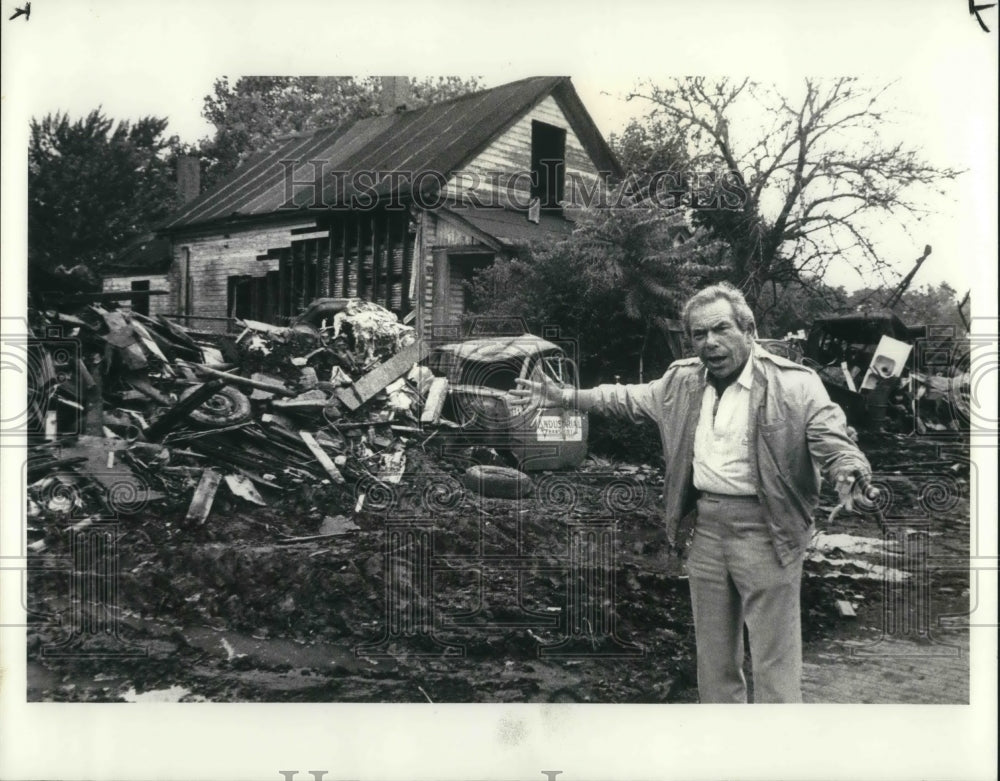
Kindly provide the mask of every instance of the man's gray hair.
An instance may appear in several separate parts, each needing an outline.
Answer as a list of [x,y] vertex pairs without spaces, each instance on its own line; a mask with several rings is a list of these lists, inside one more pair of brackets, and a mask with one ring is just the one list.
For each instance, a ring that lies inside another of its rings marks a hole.
[[690,321],[691,313],[694,309],[719,300],[726,300],[731,304],[738,327],[745,333],[755,333],[756,328],[754,315],[741,291],[728,282],[721,282],[705,288],[696,293],[685,303],[682,313],[682,321],[686,333],[690,336]]

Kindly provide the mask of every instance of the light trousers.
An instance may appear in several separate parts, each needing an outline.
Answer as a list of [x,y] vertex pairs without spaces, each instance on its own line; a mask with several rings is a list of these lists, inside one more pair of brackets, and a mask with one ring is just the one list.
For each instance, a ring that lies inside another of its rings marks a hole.
[[702,703],[746,703],[748,686],[743,672],[744,652],[744,623],[748,631],[752,663],[754,702],[801,702],[801,675],[802,663],[800,597],[802,557],[783,567],[778,558],[756,497],[726,497],[708,493],[699,499],[697,520],[687,565],[695,626],[699,698]]

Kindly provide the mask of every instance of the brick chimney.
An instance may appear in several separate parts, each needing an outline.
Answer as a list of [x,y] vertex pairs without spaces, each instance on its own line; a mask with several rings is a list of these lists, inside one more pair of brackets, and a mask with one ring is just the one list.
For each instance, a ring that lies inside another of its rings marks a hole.
[[200,196],[200,161],[197,156],[185,155],[177,158],[177,196],[179,204],[184,204]]
[[408,77],[402,76],[382,76],[381,81],[381,91],[379,101],[381,115],[392,114],[406,109],[411,103],[410,83]]

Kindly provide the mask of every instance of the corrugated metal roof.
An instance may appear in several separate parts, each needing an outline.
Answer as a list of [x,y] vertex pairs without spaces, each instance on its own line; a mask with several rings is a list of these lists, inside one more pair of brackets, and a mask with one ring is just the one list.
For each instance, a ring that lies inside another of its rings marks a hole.
[[480,231],[496,239],[502,244],[517,246],[535,240],[569,237],[573,230],[575,223],[560,215],[541,213],[539,223],[535,224],[527,219],[526,212],[500,208],[457,208],[446,210],[447,214],[457,217],[459,221],[465,221]]
[[[312,160],[326,160],[328,172],[436,171],[448,176],[484,148],[495,137],[558,87],[569,108],[569,118],[599,163],[619,167],[579,100],[567,77],[534,77],[409,111],[359,120],[290,140],[275,150],[255,156],[235,171],[233,175],[171,216],[159,228],[168,231],[219,221],[293,211],[295,207],[286,207],[285,167],[281,161],[296,160],[295,177],[297,181],[309,180],[313,175]],[[352,187],[337,183],[331,177],[323,195],[323,204],[340,203],[357,193]],[[310,187],[295,187],[294,205],[302,209],[309,208],[313,195]],[[379,196],[388,195],[391,183],[385,181],[371,189]],[[411,181],[403,180],[396,188],[401,195],[409,194]]]

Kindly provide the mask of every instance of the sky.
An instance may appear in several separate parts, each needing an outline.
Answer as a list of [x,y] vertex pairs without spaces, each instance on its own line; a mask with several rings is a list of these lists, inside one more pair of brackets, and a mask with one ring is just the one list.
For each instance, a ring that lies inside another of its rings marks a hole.
[[[897,122],[884,130],[886,139],[900,139],[933,164],[967,171],[941,194],[929,193],[926,202],[933,213],[906,233],[895,219],[871,226],[872,234],[900,274],[906,273],[928,243],[934,250],[912,284],[947,282],[961,295],[980,281],[969,258],[969,235],[983,225],[977,209],[983,191],[996,193],[996,48],[967,14],[937,15],[935,36],[928,35],[917,3],[893,4],[900,12],[888,15],[895,27],[914,28],[913,45],[888,47],[884,32],[873,26],[850,26],[859,41],[833,70],[813,51],[792,66],[791,51],[772,48],[767,40],[746,40],[757,57],[746,57],[726,46],[721,25],[743,13],[738,5],[722,2],[716,14],[693,14],[710,33],[693,54],[672,65],[668,53],[677,43],[676,29],[659,39],[648,30],[631,31],[635,46],[614,38],[617,19],[600,11],[574,50],[569,36],[547,49],[532,37],[537,25],[494,36],[504,62],[485,62],[469,57],[469,47],[426,19],[407,20],[408,32],[391,46],[344,40],[322,3],[302,3],[280,8],[304,8],[329,23],[287,28],[290,15],[278,12],[278,6],[253,2],[177,3],[67,2],[63,0],[35,0],[30,23],[5,27],[4,132],[9,150],[27,133],[24,118],[59,110],[80,117],[98,106],[116,120],[150,114],[169,117],[169,131],[192,143],[211,134],[211,127],[201,116],[203,101],[217,77],[257,74],[383,74],[395,66],[408,75],[480,75],[488,86],[539,73],[568,74],[604,136],[620,131],[631,118],[648,110],[644,102],[623,99],[639,82],[689,73],[749,76],[795,91],[804,75],[858,74],[877,84],[894,82],[889,94]],[[825,281],[853,289],[867,283],[845,263],[832,266]],[[265,47],[243,46],[242,31],[272,34]],[[753,136],[752,122],[734,130],[736,140]],[[766,32],[775,40],[784,39],[780,23]],[[400,55],[413,50],[426,56],[400,59]],[[542,38],[560,37],[555,24]],[[594,39],[600,29],[607,31],[605,40]],[[402,3],[389,3],[393,9],[410,8]]]
[[[904,273],[928,243],[935,249],[914,284],[948,281],[960,294],[971,287],[978,332],[997,334],[997,9],[983,12],[992,33],[982,32],[963,0],[825,0],[765,2],[547,2],[515,0],[477,5],[461,2],[261,2],[257,0],[32,0],[30,20],[7,20],[21,0],[6,0],[2,7],[2,156],[2,305],[4,321],[22,318],[25,305],[25,155],[29,118],[60,109],[79,116],[99,105],[114,118],[166,115],[172,131],[192,142],[208,132],[199,112],[215,78],[225,74],[481,74],[489,85],[538,74],[567,74],[605,135],[623,127],[636,106],[618,100],[641,76],[655,80],[686,74],[747,76],[787,84],[804,75],[854,74],[896,83],[902,121],[884,132],[907,139],[931,162],[968,171],[936,202],[937,214],[904,240],[893,225],[880,226]],[[710,763],[739,759],[727,775],[764,778],[935,777],[987,778],[995,775],[995,644],[973,668],[973,709],[866,709],[810,706],[807,719],[798,708],[720,714],[716,710],[511,706],[254,706],[47,706],[23,707],[23,637],[7,628],[0,646],[1,776],[67,778],[280,778],[279,769],[330,769],[327,778],[544,778],[541,769],[562,769],[559,781],[599,777],[705,777]],[[502,725],[514,718],[525,726],[521,742],[515,747],[496,740]],[[24,503],[16,490],[5,491],[4,517],[21,517]],[[0,589],[3,607],[19,610],[16,587]],[[983,463],[981,474],[995,475],[995,452],[987,448]],[[851,275],[838,268],[827,281],[847,285]],[[16,532],[0,526],[6,553]],[[979,530],[995,546],[995,522]],[[983,516],[995,520],[995,490]]]

